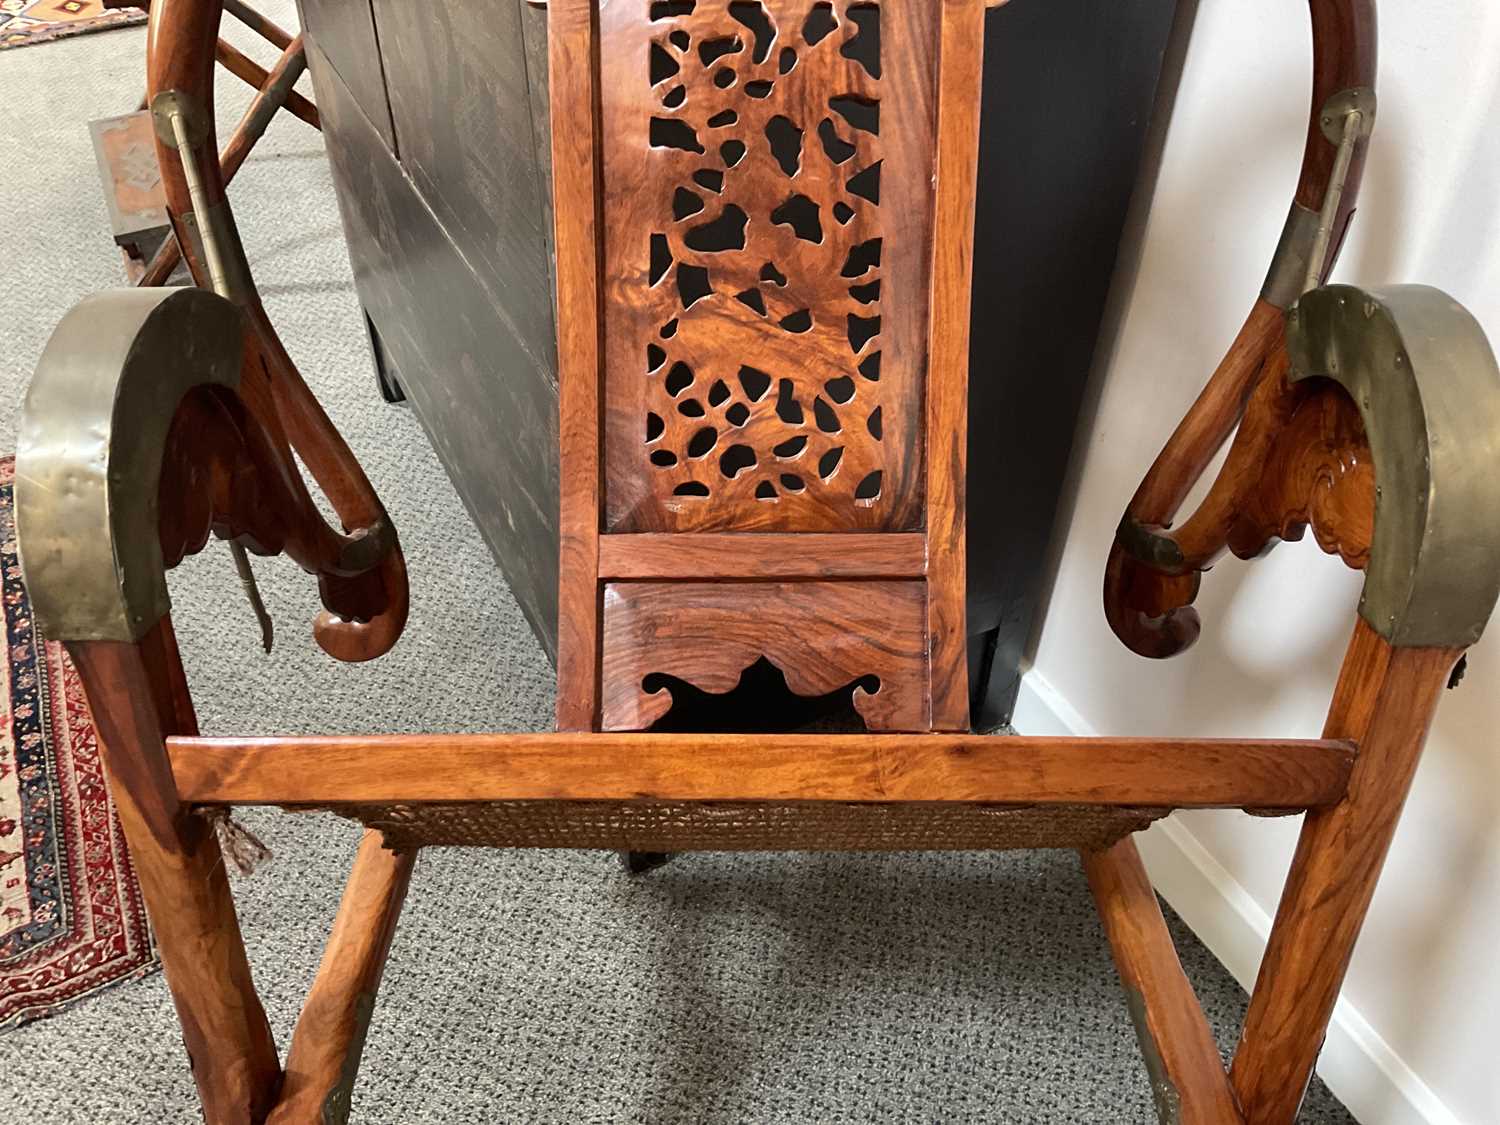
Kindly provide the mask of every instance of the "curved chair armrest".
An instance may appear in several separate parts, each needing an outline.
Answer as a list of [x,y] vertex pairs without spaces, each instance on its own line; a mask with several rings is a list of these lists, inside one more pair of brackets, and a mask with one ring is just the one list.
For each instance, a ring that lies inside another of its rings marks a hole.
[[51,640],[136,641],[170,610],[163,556],[157,532],[163,449],[179,403],[193,388],[207,384],[233,388],[239,383],[243,334],[241,315],[231,303],[207,291],[189,288],[113,290],[87,297],[67,313],[48,342],[26,396],[18,441],[15,494],[17,531],[22,564],[36,623]]
[[1190,607],[1204,572],[1224,546],[1241,558],[1256,558],[1282,539],[1297,539],[1311,526],[1321,547],[1367,573],[1359,612],[1393,646],[1463,649],[1477,641],[1500,595],[1500,456],[1500,369],[1483,331],[1468,312],[1439,290],[1414,285],[1369,291],[1338,284],[1304,294],[1288,315],[1288,359],[1275,380],[1259,387],[1219,478],[1198,513],[1178,533],[1117,537],[1106,582],[1106,613],[1115,632],[1139,654],[1160,657],[1181,652],[1198,635],[1198,617]]
[[1478,640],[1500,593],[1500,373],[1485,334],[1471,314],[1443,291],[1421,285],[1368,290],[1337,284],[1306,294],[1288,316],[1292,384],[1324,376],[1343,387],[1361,413],[1373,457],[1375,474],[1374,533],[1359,610],[1370,625],[1396,647],[1466,647]]
[[204,546],[212,533],[261,555],[284,553],[318,578],[323,605],[313,634],[325,651],[341,660],[366,660],[389,650],[403,629],[407,611],[406,573],[394,528],[385,517],[347,534],[330,527],[309,494],[277,425],[268,426],[239,392],[245,350],[244,313],[223,297],[199,289],[112,290],[85,299],[65,316],[44,351],[24,406],[16,469],[16,514],[22,562],[38,625],[53,640],[134,642],[146,635],[171,609],[164,572]]

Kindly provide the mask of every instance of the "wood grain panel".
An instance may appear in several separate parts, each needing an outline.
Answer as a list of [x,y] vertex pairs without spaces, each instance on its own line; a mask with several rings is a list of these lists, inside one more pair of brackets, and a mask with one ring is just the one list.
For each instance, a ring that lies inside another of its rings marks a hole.
[[913,578],[926,573],[926,543],[923,535],[911,533],[862,534],[728,533],[642,533],[600,537],[600,577],[605,579],[720,578],[756,579],[769,578]]
[[918,581],[832,582],[610,583],[604,590],[602,730],[643,730],[667,713],[672,702],[669,690],[648,691],[642,682],[651,674],[670,675],[712,694],[734,689],[745,669],[763,656],[783,672],[792,693],[818,697],[875,676],[853,691],[853,704],[871,730],[926,730],[928,721],[924,584]]
[[911,529],[921,525],[920,465],[934,118],[935,8],[925,1],[702,0],[686,15],[673,5],[610,4],[601,11],[607,310],[607,528],[614,531]]
[[175,738],[168,741],[171,765],[182,799],[196,803],[272,804],[405,803],[504,800],[741,800],[916,801],[1292,809],[1328,805],[1342,798],[1355,756],[1349,743],[1311,740],[1188,740],[1137,738],[1049,738],[947,734],[829,734],[757,735],[548,733],[538,734],[332,736],[253,738]]

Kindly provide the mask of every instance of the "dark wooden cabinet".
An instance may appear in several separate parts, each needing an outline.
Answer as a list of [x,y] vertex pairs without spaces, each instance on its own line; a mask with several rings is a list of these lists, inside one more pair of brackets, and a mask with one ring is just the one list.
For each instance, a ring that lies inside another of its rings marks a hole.
[[[521,1],[300,0],[310,59],[357,285],[384,378],[406,395],[543,646],[556,654],[558,559],[557,365],[553,292],[551,178],[571,171],[550,166],[545,8]],[[1091,0],[1017,0],[988,14],[971,357],[968,527],[970,670],[975,722],[988,725],[1008,717],[1079,405],[1094,351],[1126,212],[1135,181],[1176,2],[1156,0],[1116,6]]]

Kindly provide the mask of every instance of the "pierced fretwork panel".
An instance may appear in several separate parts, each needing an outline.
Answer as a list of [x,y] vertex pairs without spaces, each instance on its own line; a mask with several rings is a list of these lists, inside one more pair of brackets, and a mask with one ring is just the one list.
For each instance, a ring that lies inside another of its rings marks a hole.
[[921,450],[934,124],[936,3],[924,0],[613,0],[601,7],[606,318],[606,512],[610,531],[911,529],[922,524]]

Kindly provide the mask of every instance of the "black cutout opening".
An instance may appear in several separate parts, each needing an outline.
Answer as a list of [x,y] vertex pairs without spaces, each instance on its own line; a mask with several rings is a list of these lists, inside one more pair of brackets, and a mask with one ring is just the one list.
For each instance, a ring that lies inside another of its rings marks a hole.
[[774,262],[766,262],[760,272],[760,279],[784,288],[788,283],[787,277],[775,266]]
[[802,407],[795,397],[794,392],[795,388],[793,382],[789,379],[781,379],[778,388],[778,398],[776,408],[776,413],[781,420],[789,424],[798,425],[802,424],[804,417]]
[[800,168],[804,132],[784,115],[776,115],[766,123],[765,134],[773,156],[787,177],[794,177]]
[[669,396],[675,398],[694,383],[695,376],[691,368],[686,364],[680,361],[674,364],[667,374],[664,380],[664,386]]
[[729,89],[737,80],[737,74],[732,67],[726,66],[719,69],[713,76],[713,84],[720,89]]
[[842,225],[847,225],[849,221],[853,218],[855,213],[852,208],[842,201],[836,201],[833,206],[832,212],[836,220]]
[[650,85],[654,86],[676,75],[680,70],[680,63],[658,43],[651,43],[648,68]]
[[844,447],[840,446],[831,449],[823,454],[818,463],[818,474],[820,478],[826,481],[832,478],[840,463],[844,452]]
[[725,36],[704,41],[699,45],[698,52],[703,65],[706,69],[727,55],[739,53],[743,48],[743,44],[738,36]]
[[746,152],[746,147],[744,143],[736,139],[732,139],[723,143],[719,148],[720,155],[726,167],[733,168],[742,160]]
[[859,363],[858,370],[863,377],[872,382],[878,382],[880,378],[882,352],[876,351]]
[[679,485],[674,489],[673,495],[683,497],[707,498],[710,494],[708,486],[702,483],[690,481]]
[[754,45],[752,56],[755,63],[763,63],[768,57],[776,36],[775,27],[762,4],[754,0],[732,0],[729,6],[730,16],[749,29],[754,35]]
[[731,404],[724,416],[729,423],[737,428],[743,427],[750,419],[750,408],[743,403],[738,403]]
[[693,458],[701,458],[707,456],[713,449],[717,442],[718,437],[717,430],[712,427],[703,427],[694,433],[687,446],[687,454]]
[[650,21],[658,21],[664,19],[685,16],[692,13],[696,5],[696,0],[653,0],[650,9]]
[[708,119],[707,123],[708,127],[717,128],[726,127],[735,124],[738,120],[738,114],[733,109],[726,109],[715,114]]
[[783,75],[790,73],[795,67],[798,61],[798,55],[793,47],[784,47],[781,52],[778,61],[778,72]]
[[734,34],[727,34],[716,39],[709,39],[697,45],[697,57],[702,58],[705,68],[713,65],[727,54],[736,54],[744,48],[744,43],[739,42],[739,37]]
[[880,9],[874,4],[860,4],[847,8],[846,14],[856,29],[840,48],[840,54],[861,64],[870,76],[877,79],[881,77]]
[[779,327],[790,333],[799,334],[807,332],[812,328],[813,320],[809,309],[800,309],[779,320]]
[[669,148],[701,154],[706,151],[699,142],[695,129],[682,121],[671,118],[651,117],[649,131],[649,143],[652,148]]
[[684,239],[685,246],[695,251],[711,253],[744,249],[746,244],[745,229],[748,222],[748,215],[733,203],[727,205],[716,219],[690,229]]
[[838,27],[831,3],[818,2],[809,13],[802,28],[803,38],[810,46],[814,46],[834,31]]
[[855,395],[855,386],[852,378],[848,376],[840,376],[825,382],[824,387],[831,400],[840,405],[848,403]]
[[735,295],[737,300],[749,307],[763,317],[768,315],[763,296],[758,289],[750,289]]
[[695,302],[709,295],[712,291],[709,279],[709,273],[706,267],[679,264],[676,270],[676,276],[678,289],[684,310],[691,307]]
[[880,265],[882,240],[878,237],[858,244],[851,248],[841,273],[844,278],[855,278]]
[[883,439],[882,407],[877,407],[872,411],[867,420],[867,429],[871,436],[878,441]]
[[655,286],[665,275],[670,268],[673,262],[668,239],[664,234],[653,233],[650,238],[650,262],[648,279],[651,286]]
[[790,492],[794,493],[803,491],[806,487],[804,480],[799,476],[795,474],[786,473],[780,475],[780,482],[783,488]]
[[829,159],[836,164],[843,164],[853,157],[857,151],[856,146],[843,139],[838,133],[832,120],[825,117],[818,126],[818,134],[825,152]]
[[757,500],[768,501],[774,501],[778,499],[777,492],[769,480],[763,480],[756,486],[755,497]]
[[658,334],[664,339],[669,339],[675,336],[678,326],[678,322],[677,318],[673,318],[663,325]]
[[716,169],[699,169],[692,174],[692,178],[699,186],[716,193],[722,193],[724,180],[724,173]]
[[805,195],[795,194],[773,211],[770,217],[773,224],[784,224],[790,226],[799,239],[818,244],[823,242],[823,233],[817,203]]
[[849,343],[854,353],[858,354],[870,340],[879,334],[881,326],[881,317],[863,317],[852,314],[848,316],[847,327]]
[[881,282],[877,280],[866,284],[851,286],[849,290],[851,296],[857,301],[863,304],[871,304],[879,298],[881,287]]
[[[724,693],[707,693],[683,680],[664,673],[651,673],[642,678],[641,689],[648,693],[670,692],[672,708],[651,727],[651,731],[706,733],[763,733],[816,727],[817,731],[857,733],[869,730],[853,704],[855,688],[874,695],[880,690],[880,678],[870,674],[819,697],[798,696],[789,689],[785,674],[763,656],[743,671],[736,686]],[[777,496],[769,481],[762,481],[755,491],[756,499],[775,502]]]
[[828,403],[820,396],[814,396],[814,416],[818,428],[825,433],[836,433],[841,432],[842,427],[836,413]]
[[797,435],[773,447],[773,454],[779,459],[790,460],[797,458],[803,453],[808,442],[807,436]]
[[770,96],[774,88],[774,83],[769,80],[759,79],[748,82],[745,86],[745,93],[752,98],[764,99]]
[[723,380],[715,380],[711,386],[708,395],[708,402],[710,406],[717,407],[723,404],[730,396],[730,390]]
[[696,193],[684,187],[679,186],[674,193],[672,205],[674,219],[681,221],[703,211],[705,207],[703,199]]
[[704,417],[706,412],[701,402],[696,399],[688,399],[679,404],[678,409],[681,414],[686,417],[699,418]]
[[670,42],[680,51],[687,51],[691,41],[689,34],[684,30],[679,29],[671,32],[668,37]]
[[646,346],[647,366],[648,373],[654,372],[665,362],[666,356],[665,350],[652,342]]
[[846,188],[850,193],[861,197],[875,204],[879,204],[881,162],[877,162],[856,174],[847,181]]
[[662,103],[666,108],[678,108],[684,103],[686,96],[686,90],[684,86],[678,85],[663,96]]
[[879,499],[883,474],[880,470],[876,470],[865,477],[855,489],[855,500],[872,502]]
[[833,96],[829,100],[829,106],[836,112],[853,128],[875,135],[879,134],[879,105],[877,101],[850,94]]
[[733,479],[742,472],[755,468],[758,463],[757,456],[752,448],[743,444],[736,444],[729,447],[720,458],[720,469],[725,477]]
[[738,377],[745,392],[752,402],[761,400],[770,388],[772,380],[768,374],[749,366],[741,366]]
[[659,439],[664,431],[664,420],[654,412],[648,412],[646,421],[645,440],[648,444]]
[[678,463],[678,458],[673,452],[663,449],[653,451],[650,455],[650,462],[655,466],[661,468],[666,468],[674,466]]

